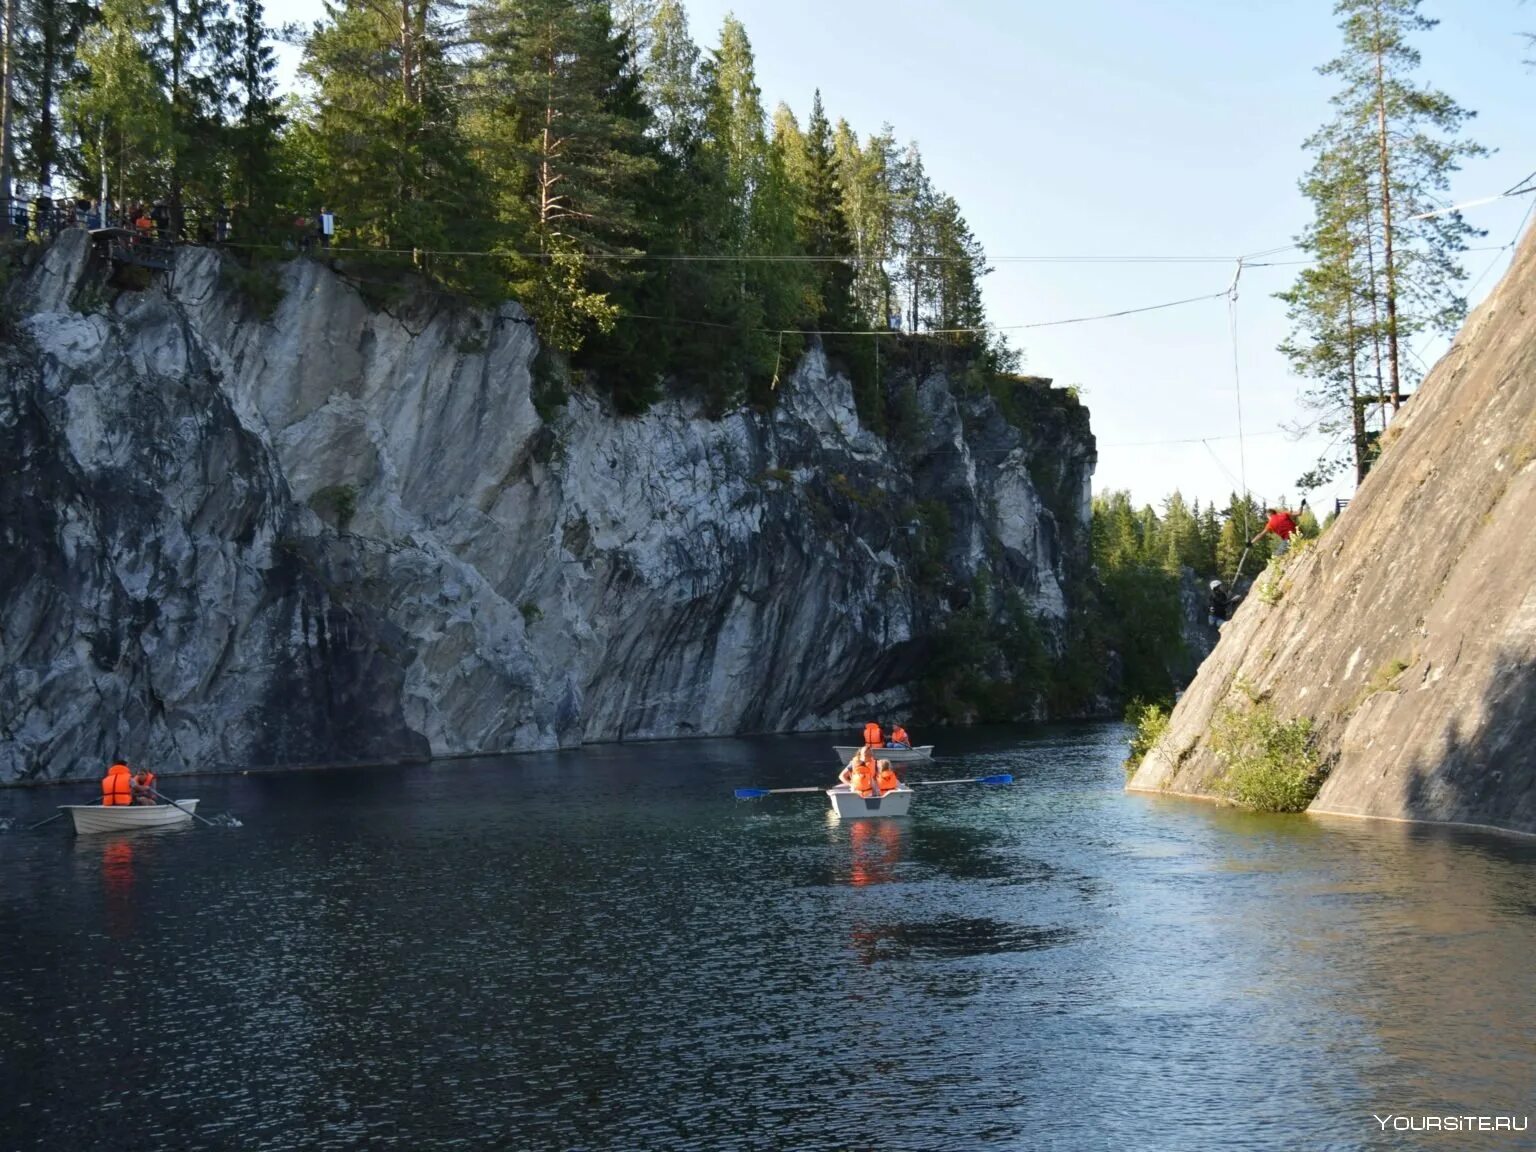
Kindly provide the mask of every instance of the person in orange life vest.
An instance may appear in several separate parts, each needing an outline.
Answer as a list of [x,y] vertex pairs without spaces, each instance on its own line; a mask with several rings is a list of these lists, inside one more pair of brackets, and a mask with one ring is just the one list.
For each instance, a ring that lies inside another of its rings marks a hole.
[[862,765],[868,766],[870,770],[875,771],[870,746],[866,744],[859,750],[842,771],[839,776],[839,783],[852,787],[852,776],[856,769]]
[[884,740],[880,725],[875,722],[870,722],[865,725],[864,732],[864,745],[872,747],[882,747]]
[[156,776],[152,771],[146,770],[135,775],[132,780],[132,791],[135,803],[145,805],[152,805],[156,803],[153,793]]
[[892,729],[886,746],[894,748],[911,748],[910,738],[902,725],[897,724]]
[[849,784],[852,791],[865,798],[877,798],[880,794],[878,789],[877,770],[872,760],[856,760],[852,767]]
[[[1282,555],[1288,550],[1290,537],[1297,531],[1297,519],[1289,511],[1266,508],[1267,521],[1264,528],[1250,540],[1250,544],[1256,544],[1267,534],[1273,533],[1279,540],[1274,555]],[[1307,505],[1305,499],[1301,505],[1302,510],[1306,509]]]
[[899,779],[894,772],[891,761],[887,760],[878,760],[877,765],[878,771],[876,779],[878,790],[882,794],[896,790],[900,785]]
[[102,795],[102,805],[107,806],[128,805],[133,803],[132,780],[128,766],[120,761],[112,764],[101,783]]

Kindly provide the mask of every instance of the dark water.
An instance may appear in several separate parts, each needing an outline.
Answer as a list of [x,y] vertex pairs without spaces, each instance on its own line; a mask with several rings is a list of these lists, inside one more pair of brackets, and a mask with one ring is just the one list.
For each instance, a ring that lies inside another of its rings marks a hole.
[[68,795],[54,790],[0,794],[0,876],[0,1148],[1063,1149],[1531,1148],[1536,1134],[1385,1135],[1371,1114],[1536,1114],[1536,842],[1384,824],[1253,817],[1206,805],[1129,797],[1120,792],[1123,729],[1107,726],[942,737],[943,776],[1013,771],[1014,788],[933,788],[906,821],[835,823],[817,794],[735,802],[732,787],[820,783],[836,770],[825,738],[632,746],[415,768],[198,779],[174,790],[240,816],[244,827],[78,838],[62,823],[22,833]]

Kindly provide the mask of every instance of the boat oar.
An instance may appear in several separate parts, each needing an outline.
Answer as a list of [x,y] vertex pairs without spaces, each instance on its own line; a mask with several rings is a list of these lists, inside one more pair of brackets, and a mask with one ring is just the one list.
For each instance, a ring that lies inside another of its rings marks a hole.
[[803,787],[771,789],[751,788],[741,788],[735,789],[735,796],[739,799],[759,798],[773,794],[825,792],[828,786]]
[[61,811],[50,817],[30,825],[24,830],[29,831],[41,827],[54,821],[62,818],[66,813]]
[[170,799],[151,786],[148,790],[151,795],[184,811],[194,818],[201,821],[209,827],[218,827],[210,821],[204,818],[191,809],[183,808],[179,802]]
[[904,781],[909,786],[919,785],[926,786],[948,784],[978,783],[992,785],[1004,785],[1013,783],[1013,776],[1009,774],[997,774],[983,777],[936,780]]

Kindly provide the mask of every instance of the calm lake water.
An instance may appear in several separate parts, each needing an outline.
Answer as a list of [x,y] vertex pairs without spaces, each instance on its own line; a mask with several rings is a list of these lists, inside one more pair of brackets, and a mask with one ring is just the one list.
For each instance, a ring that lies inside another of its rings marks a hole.
[[1536,1114],[1536,841],[1388,824],[1248,816],[1214,806],[1124,795],[1120,725],[939,734],[938,777],[1012,771],[1014,787],[951,786],[919,795],[910,820],[836,823],[819,794],[734,801],[733,787],[829,783],[836,770],[828,737],[633,745],[409,768],[255,775],[172,782],[207,814],[233,810],[244,826],[77,838],[64,821],[23,833],[71,794],[56,789],[0,793],[0,1015],[0,1148],[1071,1149],[1536,1148],[1536,1134],[1385,1135],[1371,1114]]

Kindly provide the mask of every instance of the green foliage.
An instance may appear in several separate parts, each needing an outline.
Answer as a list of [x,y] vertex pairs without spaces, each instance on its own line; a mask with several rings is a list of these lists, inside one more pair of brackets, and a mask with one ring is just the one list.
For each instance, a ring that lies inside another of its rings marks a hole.
[[284,296],[280,275],[280,265],[252,253],[246,261],[236,257],[226,258],[220,266],[220,277],[246,301],[254,314],[264,321],[271,320]]
[[1034,718],[1051,695],[1051,658],[1040,623],[1016,591],[1008,595],[999,618],[993,616],[989,591],[982,585],[967,608],[950,616],[932,640],[914,696],[916,712],[926,723],[1012,722]]
[[519,608],[525,627],[529,627],[543,619],[544,614],[539,606],[534,601],[525,601],[520,604]]
[[1297,240],[1313,260],[1281,297],[1287,304],[1293,332],[1280,347],[1296,372],[1311,382],[1302,402],[1318,414],[1317,427],[1324,434],[1344,432],[1303,479],[1307,488],[1322,486],[1347,461],[1362,480],[1376,452],[1366,413],[1372,407],[1396,407],[1420,371],[1405,349],[1420,332],[1452,333],[1466,314],[1459,257],[1469,238],[1481,235],[1457,213],[1440,213],[1461,160],[1487,151],[1459,134],[1472,113],[1414,78],[1421,59],[1410,38],[1435,26],[1419,12],[1420,0],[1336,0],[1343,50],[1318,71],[1338,82],[1334,118],[1305,142],[1315,161],[1300,187],[1313,204],[1313,219]]
[[1283,722],[1267,704],[1244,701],[1224,706],[1212,720],[1211,747],[1226,769],[1216,785],[1220,792],[1243,806],[1266,812],[1295,812],[1304,810],[1316,795],[1326,775],[1317,755],[1312,721],[1305,717]]
[[312,510],[342,533],[346,532],[356,511],[358,492],[355,486],[347,484],[329,486],[314,493],[308,502]]
[[1134,725],[1135,731],[1129,745],[1129,754],[1124,763],[1126,770],[1132,772],[1139,767],[1148,752],[1153,748],[1166,732],[1170,717],[1168,709],[1160,703],[1150,703],[1135,697],[1128,704],[1125,715],[1126,722]]
[[569,369],[563,358],[546,346],[541,346],[531,366],[531,402],[543,422],[547,424],[552,422],[566,403],[568,397],[566,386]]

